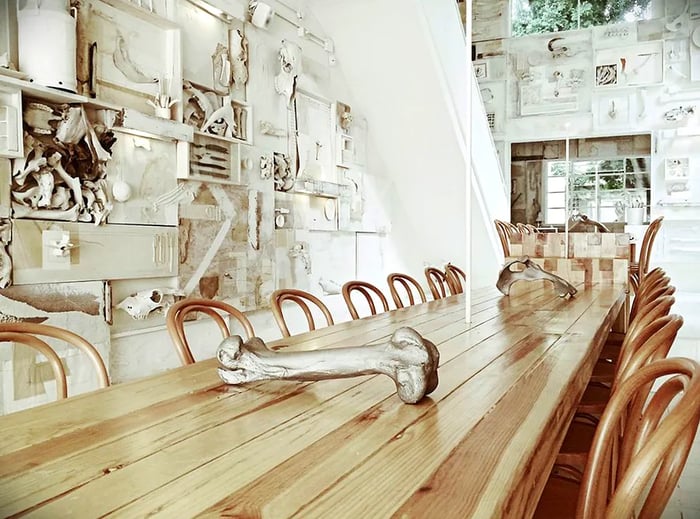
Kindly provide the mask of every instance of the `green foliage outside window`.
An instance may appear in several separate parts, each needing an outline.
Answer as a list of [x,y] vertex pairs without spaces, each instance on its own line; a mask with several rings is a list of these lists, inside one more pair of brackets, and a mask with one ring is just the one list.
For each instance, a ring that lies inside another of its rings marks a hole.
[[589,27],[643,19],[647,17],[651,6],[651,0],[512,0],[512,35],[515,36],[572,30]]

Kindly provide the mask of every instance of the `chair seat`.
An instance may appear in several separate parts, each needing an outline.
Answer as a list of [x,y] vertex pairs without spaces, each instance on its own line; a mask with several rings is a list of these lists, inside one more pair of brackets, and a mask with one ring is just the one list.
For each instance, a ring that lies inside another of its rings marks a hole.
[[568,478],[564,478],[554,475],[550,475],[539,501],[533,517],[540,519],[570,519],[575,517],[577,503],[580,486],[576,481]]
[[608,361],[612,363],[616,363],[620,355],[621,349],[620,345],[610,344],[606,343],[603,348],[599,357],[599,361]]
[[598,383],[592,383],[587,386],[577,408],[577,413],[584,413],[598,415],[602,413],[610,398],[611,394],[611,388],[605,385]]
[[568,429],[565,438],[555,461],[555,465],[567,465],[575,467],[583,472],[596,430],[596,424],[587,418],[584,419],[575,417]]
[[607,359],[599,359],[596,364],[590,379],[591,382],[610,383],[614,380],[615,374],[615,364]]

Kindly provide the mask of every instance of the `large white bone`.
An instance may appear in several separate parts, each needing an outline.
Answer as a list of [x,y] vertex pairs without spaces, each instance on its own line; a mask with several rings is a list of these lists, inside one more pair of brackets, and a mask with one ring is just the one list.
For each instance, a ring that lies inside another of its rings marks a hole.
[[71,176],[62,166],[61,159],[62,161],[62,156],[59,152],[55,152],[50,156],[48,157],[47,162],[66,184],[73,194],[74,200],[79,209],[83,208],[84,204],[82,196],[80,179]]
[[219,369],[219,375],[224,382],[235,385],[245,383],[273,379],[306,380],[314,381],[318,380],[342,378],[373,374],[385,374],[394,380],[399,397],[406,403],[415,404],[438,386],[439,353],[435,345],[411,328],[403,327],[395,331],[388,342],[377,344],[354,347],[336,348],[312,351],[287,352],[270,350],[260,338],[254,337],[244,343],[240,336],[233,336],[224,340],[217,349],[217,358],[224,367]]
[[[559,297],[573,296],[577,293],[577,289],[567,281],[559,276],[544,270],[527,256],[525,256],[506,263],[500,274],[496,284],[497,288],[505,295],[509,295],[509,291],[512,284],[517,281],[523,280],[527,281],[540,280],[547,280],[552,282]],[[516,264],[525,265],[525,269],[520,271],[512,271],[510,267]]]

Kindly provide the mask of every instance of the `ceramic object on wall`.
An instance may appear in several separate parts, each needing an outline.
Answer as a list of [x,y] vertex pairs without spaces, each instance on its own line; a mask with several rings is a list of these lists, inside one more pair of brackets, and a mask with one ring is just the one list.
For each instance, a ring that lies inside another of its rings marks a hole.
[[20,69],[29,76],[29,80],[38,84],[74,92],[77,88],[76,77],[76,21],[69,9],[69,2],[65,0],[28,0],[21,3],[17,15]]

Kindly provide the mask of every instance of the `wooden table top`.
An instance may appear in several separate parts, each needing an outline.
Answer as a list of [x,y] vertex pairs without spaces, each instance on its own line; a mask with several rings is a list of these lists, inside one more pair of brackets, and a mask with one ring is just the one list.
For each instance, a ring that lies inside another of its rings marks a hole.
[[437,345],[441,353],[440,383],[435,392],[415,406],[400,402],[391,379],[381,375],[315,382],[274,381],[235,387],[222,385],[213,359],[0,418],[0,517],[26,512],[39,517],[147,516],[178,517],[364,517],[527,517],[533,510],[574,409],[582,393],[604,339],[626,296],[623,286],[604,285],[581,288],[574,300],[559,299],[548,284],[533,282],[515,284],[510,298],[490,289],[472,293],[472,324],[465,324],[464,296],[456,296],[335,326],[272,343],[302,349],[358,345],[385,339],[399,326],[410,325]]

